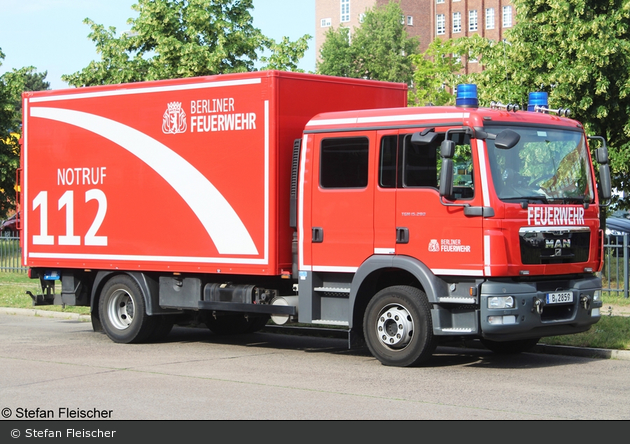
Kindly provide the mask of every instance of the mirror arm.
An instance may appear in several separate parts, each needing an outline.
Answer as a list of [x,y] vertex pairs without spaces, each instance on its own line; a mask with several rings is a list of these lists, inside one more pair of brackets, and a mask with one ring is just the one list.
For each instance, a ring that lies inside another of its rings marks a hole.
[[488,207],[472,206],[469,204],[461,204],[449,203],[445,202],[443,197],[441,197],[440,202],[443,206],[450,207],[464,207],[464,215],[471,217],[492,217],[495,215],[493,207]]

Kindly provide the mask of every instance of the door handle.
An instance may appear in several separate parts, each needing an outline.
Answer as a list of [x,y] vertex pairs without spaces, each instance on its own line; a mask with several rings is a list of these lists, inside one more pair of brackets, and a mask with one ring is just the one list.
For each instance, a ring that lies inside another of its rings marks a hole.
[[323,241],[323,228],[317,227],[313,227],[312,230],[312,243],[322,243]]
[[409,242],[409,229],[405,227],[397,227],[396,230],[396,243],[399,244],[408,244]]

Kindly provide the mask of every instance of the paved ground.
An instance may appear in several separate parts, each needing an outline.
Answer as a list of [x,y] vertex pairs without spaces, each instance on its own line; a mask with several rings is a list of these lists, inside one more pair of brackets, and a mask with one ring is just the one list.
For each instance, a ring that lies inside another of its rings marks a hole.
[[[611,359],[630,360],[630,350],[616,350],[585,348],[539,344],[532,351],[538,353],[585,357],[590,358]],[[70,319],[90,322],[90,317],[87,315],[81,315],[73,313],[54,312],[45,310],[35,309],[4,308],[0,307],[0,313],[33,316],[50,317],[64,319]],[[616,316],[630,316],[630,307],[626,306],[619,306],[605,305],[602,309],[602,314],[606,316],[608,312]],[[477,341],[470,341],[466,343],[466,348],[485,348]]]
[[[205,328],[175,328],[167,340],[158,344],[115,344],[104,335],[93,333],[90,323],[79,320],[0,314],[1,345],[0,366],[0,409],[11,424],[6,426],[18,431],[59,427],[118,429],[108,421],[192,422],[199,420],[349,420],[528,420],[535,421],[537,433],[553,436],[541,423],[546,420],[628,420],[630,409],[630,361],[534,353],[503,357],[482,349],[466,349],[440,346],[429,364],[418,368],[394,368],[383,366],[365,350],[347,351],[345,339],[301,337],[263,332],[234,338],[218,337]],[[113,412],[105,424],[66,423],[67,414],[59,410]],[[38,409],[55,412],[45,419],[65,419],[59,426],[32,421],[23,423],[25,409]],[[404,436],[397,425],[387,421],[380,426],[388,432],[381,440]],[[307,436],[341,436],[335,431],[310,430]],[[207,426],[200,436],[226,436]],[[240,437],[243,426],[232,423],[231,435]],[[466,432],[461,440],[472,437],[469,425],[462,425]],[[276,436],[281,427],[271,432],[254,436]],[[4,442],[2,427],[4,421],[0,417],[0,442]],[[501,432],[503,436],[513,426],[506,425]],[[192,434],[186,429],[177,440]],[[601,436],[601,426],[592,430]],[[587,433],[575,437],[584,441]],[[473,435],[484,436],[481,429]]]

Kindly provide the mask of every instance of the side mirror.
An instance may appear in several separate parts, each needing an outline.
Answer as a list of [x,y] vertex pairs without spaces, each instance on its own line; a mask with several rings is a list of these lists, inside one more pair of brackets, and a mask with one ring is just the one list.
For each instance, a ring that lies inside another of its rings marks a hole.
[[454,157],[455,151],[455,142],[452,140],[444,140],[441,144],[441,157],[445,159],[451,159]]
[[609,159],[608,154],[607,147],[602,147],[604,148],[598,148],[596,151],[596,160],[600,165],[608,164]]
[[612,195],[611,177],[610,172],[610,168],[608,164],[604,164],[599,167],[600,178],[601,196],[603,200],[607,200],[611,199]]
[[440,177],[440,187],[439,191],[441,196],[451,200],[453,193],[453,160],[450,158],[443,158],[442,161]]
[[495,143],[496,148],[501,149],[510,149],[517,145],[520,140],[520,135],[514,131],[507,129],[502,131],[496,136]]
[[601,142],[602,146],[595,151],[596,160],[600,165],[599,169],[600,177],[599,190],[602,200],[609,200],[612,196],[612,186],[611,181],[610,168],[608,164],[609,160],[606,140],[601,136],[588,136],[588,140],[598,140]]
[[588,136],[588,140],[598,140],[601,142],[602,146],[595,151],[596,159],[597,162],[602,165],[607,164],[609,160],[607,147],[606,140],[601,136]]

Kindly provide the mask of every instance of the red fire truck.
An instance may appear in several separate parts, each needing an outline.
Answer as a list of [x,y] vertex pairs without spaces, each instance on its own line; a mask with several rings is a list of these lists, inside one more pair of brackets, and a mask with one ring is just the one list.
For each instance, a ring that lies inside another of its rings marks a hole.
[[23,262],[41,283],[42,294],[32,295],[34,304],[90,305],[93,327],[120,344],[164,339],[174,324],[189,319],[201,320],[216,334],[252,333],[270,322],[281,325],[310,324],[347,331],[349,347],[364,344],[384,365],[409,366],[427,362],[440,341],[476,337],[495,352],[519,352],[531,348],[541,337],[583,332],[600,319],[603,236],[599,203],[610,197],[610,176],[605,142],[595,152],[600,172],[598,185],[583,125],[548,107],[545,93],[531,94],[530,112],[494,103],[488,108],[479,108],[475,85],[459,85],[457,107],[406,107],[406,85],[304,74],[270,71],[65,90],[25,93],[21,185]]

